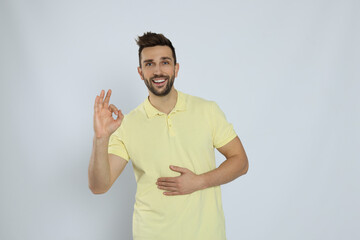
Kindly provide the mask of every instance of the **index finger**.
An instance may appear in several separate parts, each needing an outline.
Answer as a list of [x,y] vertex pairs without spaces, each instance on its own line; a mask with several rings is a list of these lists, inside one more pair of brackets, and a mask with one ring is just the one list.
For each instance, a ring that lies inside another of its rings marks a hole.
[[160,182],[176,182],[176,178],[178,177],[160,177],[162,178],[158,178],[157,181]]

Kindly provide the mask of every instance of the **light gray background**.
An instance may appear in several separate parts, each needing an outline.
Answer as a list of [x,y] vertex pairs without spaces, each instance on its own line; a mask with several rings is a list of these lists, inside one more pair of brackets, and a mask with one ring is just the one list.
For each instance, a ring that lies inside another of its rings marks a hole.
[[[137,48],[134,38],[146,31],[161,32],[171,39],[176,49],[181,69],[174,85],[181,91],[217,102],[235,128],[246,150],[251,165],[248,174],[222,186],[227,235],[229,240],[248,239],[254,240],[273,239],[359,239],[360,208],[359,165],[360,128],[359,124],[360,2],[356,0],[340,1],[192,1],[50,1],[0,0],[1,151],[0,174],[0,239],[88,239],[131,239],[132,214],[136,184],[130,163],[109,192],[103,195],[93,195],[88,188],[87,170],[92,147],[93,125],[93,106],[95,97],[103,89],[113,89],[111,102],[127,113],[143,101],[147,95],[147,89],[137,74]],[[225,159],[217,152],[217,166]]]

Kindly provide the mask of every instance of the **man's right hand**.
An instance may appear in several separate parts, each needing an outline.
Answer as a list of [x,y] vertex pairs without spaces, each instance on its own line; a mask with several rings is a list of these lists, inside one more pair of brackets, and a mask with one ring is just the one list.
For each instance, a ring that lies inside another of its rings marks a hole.
[[[96,96],[94,107],[94,129],[96,138],[109,138],[112,133],[120,126],[124,117],[121,111],[117,109],[115,105],[111,104],[109,106],[109,102],[111,94],[111,89],[109,89],[106,95],[105,100],[104,97],[106,91],[102,90],[100,96]],[[117,119],[115,120],[112,115],[113,112],[116,116],[117,114]]]

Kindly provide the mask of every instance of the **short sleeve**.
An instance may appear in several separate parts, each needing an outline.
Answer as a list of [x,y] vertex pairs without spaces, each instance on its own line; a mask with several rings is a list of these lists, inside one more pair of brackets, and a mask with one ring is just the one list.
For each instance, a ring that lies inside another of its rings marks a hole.
[[225,115],[219,107],[215,102],[212,102],[212,124],[213,132],[212,130],[213,145],[215,148],[219,148],[225,145],[235,138],[237,135],[234,129],[233,130],[233,125],[227,121]]
[[129,161],[130,158],[127,151],[126,147],[124,143],[124,137],[123,126],[123,122],[120,127],[110,136],[108,148],[108,153],[109,153],[119,156],[127,161]]

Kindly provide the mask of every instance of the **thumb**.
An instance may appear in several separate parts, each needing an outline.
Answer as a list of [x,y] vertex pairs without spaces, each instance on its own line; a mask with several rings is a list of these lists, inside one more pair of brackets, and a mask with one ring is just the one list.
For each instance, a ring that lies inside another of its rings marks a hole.
[[183,168],[176,166],[170,165],[170,169],[177,172],[181,173],[185,173],[189,170],[187,168]]
[[122,121],[124,117],[124,115],[123,115],[121,110],[118,110],[117,115],[117,119],[115,120],[120,121]]

